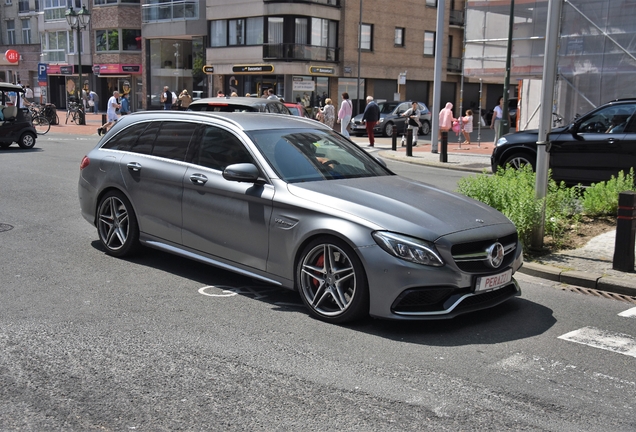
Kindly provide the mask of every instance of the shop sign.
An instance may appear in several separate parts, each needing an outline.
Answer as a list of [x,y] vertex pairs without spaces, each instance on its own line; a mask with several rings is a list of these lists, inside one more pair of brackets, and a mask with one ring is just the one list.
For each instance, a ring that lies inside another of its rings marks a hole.
[[309,73],[311,74],[330,75],[334,75],[335,73],[335,68],[333,67],[312,66],[311,66],[309,69]]
[[210,65],[206,65],[202,67],[203,72],[206,74],[213,74],[214,72],[214,67]]
[[74,67],[71,65],[67,66],[60,66],[60,74],[65,75],[69,75],[73,74],[74,70]]
[[10,49],[5,52],[5,59],[10,63],[15,64],[19,62],[20,56],[17,50]]
[[130,74],[141,74],[141,65],[121,64],[102,64],[100,65],[93,65],[93,73],[97,75],[106,74],[119,74],[123,73]]
[[254,73],[260,74],[261,73],[274,73],[274,66],[270,64],[265,64],[261,65],[236,65],[232,67],[232,73],[241,73],[245,74]]

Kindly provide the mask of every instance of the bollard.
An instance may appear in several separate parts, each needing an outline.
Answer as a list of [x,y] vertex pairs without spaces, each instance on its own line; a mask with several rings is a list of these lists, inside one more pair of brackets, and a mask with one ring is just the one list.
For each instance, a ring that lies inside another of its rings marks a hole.
[[78,114],[80,123],[78,124],[82,125],[86,125],[85,114],[84,110],[83,109],[79,109],[81,110],[78,110]]
[[397,127],[394,126],[392,132],[392,151],[396,151],[397,149]]
[[619,193],[616,237],[613,261],[613,269],[625,272],[634,272],[635,258],[636,220],[636,192],[630,191]]
[[106,114],[102,114],[102,125],[106,124],[107,122],[107,116]]
[[440,162],[447,162],[447,158],[448,136],[448,131],[442,131],[441,134],[441,143],[440,158]]
[[408,128],[406,132],[406,156],[413,156],[412,151],[413,131],[412,129]]

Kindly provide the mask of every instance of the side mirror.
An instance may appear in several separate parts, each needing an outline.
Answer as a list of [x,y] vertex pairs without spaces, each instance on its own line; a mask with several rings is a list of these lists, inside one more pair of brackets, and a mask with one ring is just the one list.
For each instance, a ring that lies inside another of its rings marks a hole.
[[248,163],[239,163],[227,166],[223,172],[223,176],[226,180],[240,182],[256,183],[259,179],[260,173],[258,169],[254,164]]

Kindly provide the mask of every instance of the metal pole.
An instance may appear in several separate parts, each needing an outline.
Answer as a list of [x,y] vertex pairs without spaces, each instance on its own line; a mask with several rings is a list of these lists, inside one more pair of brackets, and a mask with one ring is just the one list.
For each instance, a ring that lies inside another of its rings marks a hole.
[[356,115],[360,113],[360,90],[361,68],[361,49],[362,27],[362,16],[363,0],[360,0],[359,15],[359,27],[358,54],[357,77],[357,96],[356,111],[357,109]]
[[509,116],[509,110],[508,106],[509,96],[508,94],[509,90],[511,59],[512,40],[514,21],[514,0],[511,0],[510,9],[508,36],[507,46],[506,61],[505,80],[504,78],[502,121],[498,124],[499,129],[496,137],[500,137],[508,133],[510,129],[510,125],[508,120]]
[[548,138],[552,125],[552,110],[554,99],[554,90],[557,66],[557,50],[560,28],[562,5],[562,0],[549,0],[548,8],[544,63],[542,80],[543,84],[542,88],[541,111],[537,147],[536,179],[535,188],[535,199],[543,201],[539,222],[534,226],[530,246],[534,249],[542,249],[545,226],[545,199],[547,192],[549,158]]
[[[78,93],[79,98],[78,102],[82,108],[82,112],[86,112],[85,111],[83,96],[82,69],[81,56],[82,46],[80,25],[78,20],[77,28],[78,48],[78,64],[79,72],[78,70],[79,78],[79,95]],[[80,112],[80,124],[85,126],[85,118]]]
[[436,29],[434,77],[433,108],[432,119],[431,142],[432,146],[431,153],[438,153],[439,119],[439,110],[441,106],[441,92],[442,76],[443,44],[445,9],[445,0],[439,0],[437,10],[437,22]]

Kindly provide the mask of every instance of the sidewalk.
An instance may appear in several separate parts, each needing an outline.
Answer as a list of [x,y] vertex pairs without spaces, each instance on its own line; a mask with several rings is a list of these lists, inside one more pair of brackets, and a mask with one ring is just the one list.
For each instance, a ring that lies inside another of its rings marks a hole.
[[[636,298],[636,278],[634,273],[620,272],[612,269],[616,230],[601,235],[593,239],[580,249],[562,251],[545,256],[531,262],[525,262],[519,272],[549,280],[623,295]],[[396,151],[392,151],[392,138],[375,138],[375,148],[368,147],[368,137],[352,137],[353,141],[369,151],[377,151],[378,157],[416,164],[480,173],[485,171],[491,173],[490,158],[493,147],[494,132],[488,128],[471,133],[471,145],[458,144],[456,135],[451,132],[449,138],[447,162],[440,162],[440,154],[431,153],[431,138],[418,140],[418,146],[413,147],[413,156],[406,156],[406,148],[400,146],[401,137],[398,137]],[[66,111],[58,111],[61,125],[51,126],[50,134],[97,135],[96,129],[102,125],[102,114],[86,114],[86,125],[79,126],[71,122],[65,124]],[[481,136],[480,143],[477,136]]]
[[105,113],[96,114],[89,113],[85,115],[86,125],[77,125],[69,118],[66,124],[66,111],[62,110],[57,110],[57,113],[60,123],[59,125],[52,125],[48,134],[62,134],[85,135],[97,135],[97,128],[102,126],[102,114],[105,116]]
[[[562,283],[633,297],[636,304],[636,274],[612,270],[616,231],[614,230],[594,238],[581,248],[553,253],[531,262],[526,261],[519,272]],[[430,134],[426,140],[419,138],[417,147],[413,147],[413,157],[406,156],[406,149],[400,146],[401,137],[398,137],[396,151],[392,151],[392,138],[376,138],[374,148],[368,147],[368,137],[352,137],[352,140],[367,150],[376,149],[378,157],[416,164],[480,173],[484,171],[491,173],[490,158],[493,147],[494,132],[488,129],[481,131],[482,142],[477,142],[477,132],[471,134],[471,145],[458,144],[455,133],[449,133],[449,141],[447,155],[447,162],[440,162],[440,154],[431,153]],[[441,150],[440,144],[437,151]]]

